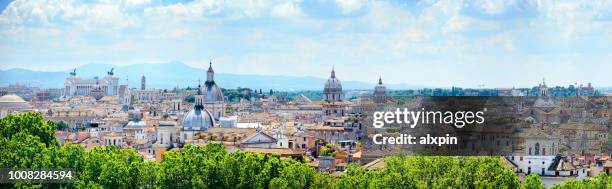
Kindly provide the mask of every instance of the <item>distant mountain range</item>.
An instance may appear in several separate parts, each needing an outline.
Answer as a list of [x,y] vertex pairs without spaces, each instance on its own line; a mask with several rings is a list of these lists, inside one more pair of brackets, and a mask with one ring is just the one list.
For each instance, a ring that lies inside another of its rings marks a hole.
[[[206,80],[205,70],[194,68],[180,62],[170,62],[161,64],[135,64],[123,66],[117,66],[109,64],[89,64],[76,68],[77,76],[83,78],[104,77],[111,68],[115,68],[114,70],[115,76],[120,77],[120,83],[124,84],[129,81],[129,87],[139,87],[142,74],[145,75],[148,88],[170,89],[176,87],[183,88],[189,86],[193,87],[197,85],[198,79]],[[327,78],[286,76],[256,75],[250,75],[219,73],[221,70],[215,70],[215,81],[223,88],[231,88],[244,87],[255,89],[292,91],[307,90],[321,90]],[[59,88],[63,87],[65,79],[72,70],[53,72],[36,71],[18,68],[4,70],[0,70],[0,86],[6,86],[13,83],[18,83],[37,87],[48,88]],[[375,83],[371,83],[352,81],[346,81],[342,80],[343,89],[374,89]],[[389,89],[397,89],[421,88],[424,86],[419,86],[404,84],[386,84]]]

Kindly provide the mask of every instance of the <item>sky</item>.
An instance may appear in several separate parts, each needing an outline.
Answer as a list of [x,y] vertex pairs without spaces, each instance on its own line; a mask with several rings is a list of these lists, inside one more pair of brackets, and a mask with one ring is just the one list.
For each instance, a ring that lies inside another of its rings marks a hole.
[[0,69],[21,68],[45,71],[65,70],[89,63],[105,63],[119,65],[179,61],[194,67],[203,68],[212,60],[216,71],[223,73],[327,77],[332,66],[341,80],[361,81],[375,83],[380,75],[385,83],[404,83],[423,86],[500,87],[532,87],[546,78],[547,85],[566,85],[592,82],[595,87],[612,86],[612,1],[506,0],[491,1],[433,0],[414,1],[318,0],[299,1],[249,0],[240,1],[196,0],[169,1],[165,0],[96,0],[86,1],[64,0],[10,1],[2,0],[0,4]]

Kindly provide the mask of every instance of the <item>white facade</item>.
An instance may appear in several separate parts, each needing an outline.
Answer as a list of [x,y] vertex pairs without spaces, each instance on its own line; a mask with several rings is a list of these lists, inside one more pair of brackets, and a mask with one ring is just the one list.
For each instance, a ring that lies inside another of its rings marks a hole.
[[563,176],[555,170],[557,166],[554,166],[554,163],[561,161],[559,157],[556,156],[559,154],[559,149],[560,139],[547,136],[529,136],[525,138],[524,152],[525,151],[523,155],[511,156],[509,158],[510,161],[517,165],[518,171],[527,174],[537,174],[543,176]]
[[94,89],[99,86],[104,92],[105,96],[117,96],[119,88],[119,78],[112,75],[109,75],[101,79],[97,78],[91,79],[82,79],[77,76],[75,72],[72,72],[70,77],[66,78],[64,86],[64,96],[68,98],[76,96],[91,96]]
[[515,163],[518,167],[520,172],[527,174],[537,174],[543,176],[547,175],[550,176],[556,175],[554,170],[548,170],[548,169],[552,164],[554,162],[555,156],[515,156],[510,159],[510,160]]
[[139,103],[140,101],[141,103],[145,102],[148,103],[157,102],[161,101],[161,91],[157,89],[131,89],[129,93],[137,99]]
[[177,123],[172,121],[160,121],[159,125],[156,129],[156,137],[157,139],[156,144],[161,145],[159,146],[167,147],[173,144],[177,141],[178,134],[176,124],[177,126]]
[[237,127],[237,116],[230,116],[226,117],[220,117],[219,122],[221,127],[229,128],[233,128]]

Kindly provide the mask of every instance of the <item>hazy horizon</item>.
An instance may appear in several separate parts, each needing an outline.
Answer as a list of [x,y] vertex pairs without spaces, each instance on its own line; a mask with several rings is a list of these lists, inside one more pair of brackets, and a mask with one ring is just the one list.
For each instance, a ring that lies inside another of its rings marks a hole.
[[[203,81],[206,69],[193,67],[178,61],[163,63],[151,63],[123,65],[103,64],[98,63],[86,64],[76,68],[58,70],[40,70],[21,68],[0,69],[0,71],[6,72],[13,69],[20,69],[42,73],[61,73],[61,82],[66,77],[68,77],[69,73],[76,69],[78,76],[87,79],[91,79],[95,77],[104,77],[107,71],[113,68],[116,76],[121,77],[120,81],[125,84],[127,79],[132,78],[130,84],[135,87],[139,87],[140,77],[143,75],[147,76],[148,84],[156,88],[169,88],[167,87],[160,87],[158,82],[163,81],[166,77],[161,78],[150,72],[168,72],[162,68],[156,68],[138,73],[133,69],[142,69],[142,66],[163,65],[174,67],[178,65],[185,66],[192,70],[188,71],[191,76],[189,79],[183,79],[182,87],[190,85],[196,86],[198,81]],[[329,76],[330,72],[324,73],[317,73],[312,75],[302,76],[274,75],[248,74],[239,74],[223,72],[215,70],[217,77],[216,81],[223,84],[227,83],[227,77],[234,76],[242,76],[242,80],[246,77],[253,79],[262,79],[265,81],[272,79],[267,77],[271,77],[277,81],[285,79],[303,79],[304,83],[312,83],[305,86],[312,86],[309,88],[295,88],[287,83],[280,85],[285,85],[282,90],[290,89],[292,90],[316,90],[320,87],[312,87],[313,80],[320,80],[315,85],[322,85]],[[541,81],[534,81],[533,85],[525,86],[495,87],[479,86],[475,87],[454,85],[446,86],[426,86],[413,83],[398,83],[385,81],[383,76],[383,83],[391,90],[426,89],[441,88],[448,89],[452,87],[479,89],[508,88],[531,88],[538,85]],[[341,77],[345,74],[336,70],[336,75],[343,83],[348,84],[348,90],[370,90],[379,80],[365,82],[349,80],[345,80]],[[13,82],[6,81],[7,78],[0,77],[0,83],[14,83],[25,84],[29,83],[17,81]],[[547,80],[546,84],[550,87],[575,85],[575,83],[555,85],[551,85]],[[592,86],[595,88],[605,89],[611,86]],[[233,85],[225,88],[235,88],[236,86]],[[244,81],[230,81],[240,83]],[[81,69],[86,67],[86,72]],[[251,88],[250,86],[238,86]],[[58,81],[58,85],[63,83]]]

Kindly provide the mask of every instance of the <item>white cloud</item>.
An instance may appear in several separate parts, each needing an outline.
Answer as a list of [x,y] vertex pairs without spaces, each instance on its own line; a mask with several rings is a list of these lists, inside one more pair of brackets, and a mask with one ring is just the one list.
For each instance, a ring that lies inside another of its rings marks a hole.
[[129,7],[137,7],[149,4],[153,1],[151,0],[124,0],[124,4]]
[[297,3],[298,2],[287,1],[287,2],[280,4],[276,5],[272,8],[271,13],[273,16],[289,18],[292,17],[296,17],[303,16],[301,9]]
[[364,0],[336,0],[337,5],[341,8],[342,12],[342,13],[347,14],[360,9],[366,1]]
[[485,12],[483,13],[492,14],[498,14],[503,13],[506,9],[507,6],[512,5],[516,2],[513,0],[498,0],[494,1],[488,0],[476,0],[474,4],[479,8],[483,10]]

